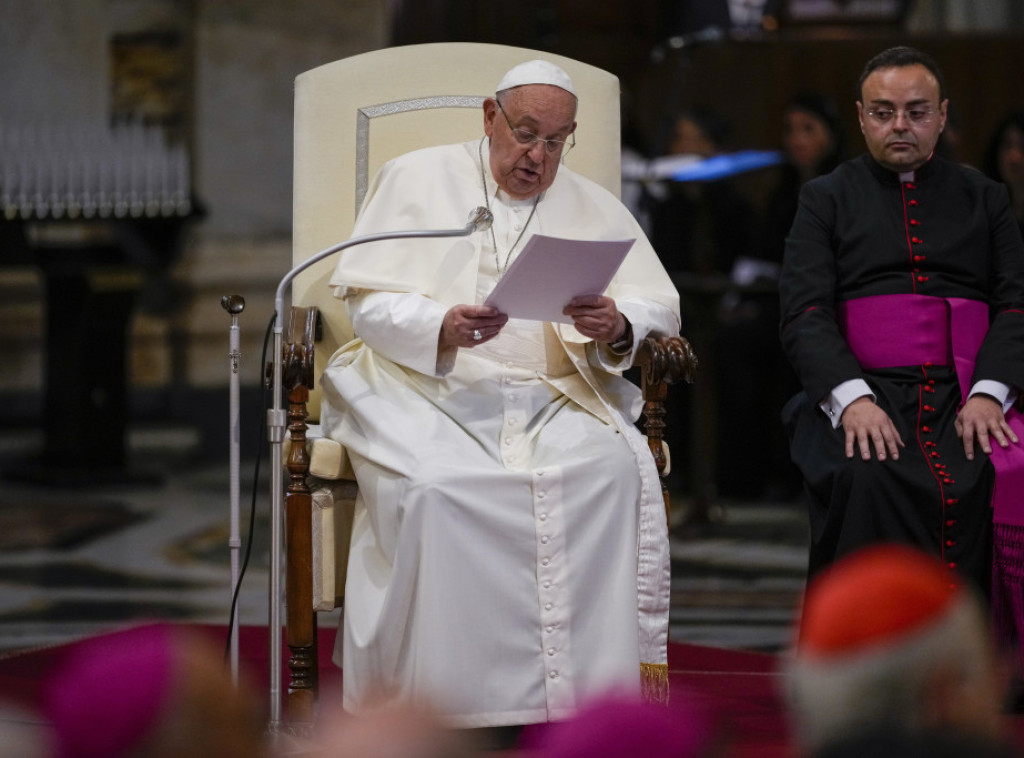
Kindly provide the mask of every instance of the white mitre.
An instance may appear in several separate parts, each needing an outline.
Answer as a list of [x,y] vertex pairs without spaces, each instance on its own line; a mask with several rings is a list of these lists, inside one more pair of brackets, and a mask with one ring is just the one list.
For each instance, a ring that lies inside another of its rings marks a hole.
[[554,64],[544,60],[537,59],[517,65],[506,73],[496,88],[497,93],[511,88],[533,84],[544,84],[556,86],[577,97],[571,78],[563,69]]

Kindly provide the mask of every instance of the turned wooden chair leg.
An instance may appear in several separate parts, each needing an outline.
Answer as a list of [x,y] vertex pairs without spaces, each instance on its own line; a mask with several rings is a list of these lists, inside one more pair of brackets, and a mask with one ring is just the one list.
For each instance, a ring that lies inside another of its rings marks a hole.
[[285,698],[285,715],[291,731],[308,731],[312,727],[318,690],[318,663],[317,628],[313,600],[312,557],[312,495],[307,484],[310,462],[307,447],[307,405],[312,384],[313,346],[313,332],[315,328],[316,308],[292,308],[288,342],[283,354],[285,385],[288,389],[288,429],[290,445],[286,464],[289,480],[285,496],[286,598],[286,644],[290,653],[288,661],[289,677]]

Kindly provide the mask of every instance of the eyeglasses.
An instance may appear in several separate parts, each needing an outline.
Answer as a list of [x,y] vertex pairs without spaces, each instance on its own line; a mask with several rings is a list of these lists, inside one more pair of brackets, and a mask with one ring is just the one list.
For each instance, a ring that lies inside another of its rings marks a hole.
[[[926,106],[916,106],[902,110],[906,119],[910,124],[917,125],[923,125],[929,123],[939,111]],[[899,112],[898,110],[887,106],[867,109],[866,113],[876,121],[881,124],[887,124],[895,120]]]
[[526,146],[531,150],[536,143],[542,143],[546,152],[553,155],[558,153],[567,154],[575,145],[575,134],[570,134],[571,142],[552,139],[542,139],[536,134],[527,130],[514,127],[499,100],[495,100],[510,129],[515,140],[519,145]]

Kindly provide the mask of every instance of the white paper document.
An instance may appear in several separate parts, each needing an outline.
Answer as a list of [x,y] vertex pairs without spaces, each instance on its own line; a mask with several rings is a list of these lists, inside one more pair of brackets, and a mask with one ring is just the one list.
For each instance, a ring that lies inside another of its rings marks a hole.
[[561,312],[575,296],[603,293],[635,240],[587,241],[560,238],[535,234],[530,239],[485,301],[486,305],[494,306],[511,318],[555,322],[572,323],[572,319]]

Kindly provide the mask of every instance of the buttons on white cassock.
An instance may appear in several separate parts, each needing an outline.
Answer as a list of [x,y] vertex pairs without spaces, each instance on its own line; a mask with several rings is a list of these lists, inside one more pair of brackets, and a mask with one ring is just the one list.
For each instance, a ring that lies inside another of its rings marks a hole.
[[[535,569],[538,595],[537,653],[543,664],[547,708],[552,717],[564,716],[576,706],[573,692],[572,661],[569,651],[569,624],[570,612],[566,583],[565,548],[565,514],[561,494],[562,480],[560,468],[548,468],[530,471],[536,557]],[[528,435],[528,428],[534,408],[530,405],[531,396],[521,390],[521,383],[532,372],[506,364],[500,384],[504,396],[500,449],[504,464],[511,470],[524,470],[529,464],[532,441]]]
[[569,609],[566,590],[564,513],[561,495],[561,475],[558,469],[534,470],[532,486],[536,529],[538,594],[542,627],[540,631],[546,676],[546,690],[548,710],[557,713],[575,707],[571,673],[572,661],[569,648]]

